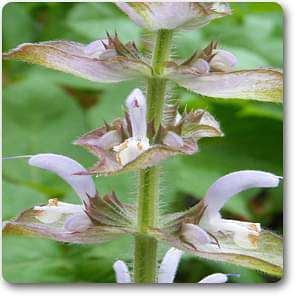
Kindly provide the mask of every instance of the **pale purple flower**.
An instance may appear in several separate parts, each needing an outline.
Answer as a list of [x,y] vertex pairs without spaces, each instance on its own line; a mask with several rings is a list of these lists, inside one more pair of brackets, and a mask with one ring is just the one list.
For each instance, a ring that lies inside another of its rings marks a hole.
[[219,273],[216,273],[209,275],[202,279],[199,283],[218,284],[226,283],[229,277],[240,277],[240,275],[238,274],[229,274]]
[[[46,205],[38,205],[23,211],[15,218],[5,223],[3,231],[6,233],[35,236],[41,238],[46,238],[62,242],[68,242],[78,244],[82,244],[101,243],[112,240],[126,234],[135,232],[135,210],[130,206],[122,203],[114,192],[105,195],[101,198],[97,193],[95,185],[91,176],[86,174],[87,170],[77,162],[63,155],[51,154],[44,154],[21,156],[20,158],[29,158],[29,165],[37,167],[47,170],[56,174],[66,181],[73,189],[77,194],[81,200],[81,204],[74,204],[62,202],[56,198],[50,199]],[[83,173],[86,175],[78,175],[78,173]]]
[[128,284],[126,283],[131,283],[131,280],[128,268],[126,264],[121,260],[118,260],[114,263],[113,268],[114,270],[116,275],[116,279],[117,283],[123,283]]
[[141,154],[145,151],[150,148],[149,140],[147,137],[147,122],[146,117],[147,109],[146,100],[143,94],[140,89],[135,89],[129,96],[126,101],[126,105],[127,107],[132,130],[132,136],[119,145],[112,148],[117,154],[117,161],[121,163],[123,166],[127,164],[135,159]]
[[191,226],[187,229],[183,228],[183,237],[185,241],[189,241],[193,246],[197,248],[197,245],[206,244],[210,242],[203,237],[203,233],[199,235],[199,228],[206,231],[210,234],[214,234],[220,232],[232,235],[234,242],[239,246],[243,248],[256,248],[261,228],[260,224],[256,223],[236,221],[236,220],[223,219],[220,214],[220,210],[231,197],[240,192],[251,188],[274,187],[278,186],[281,177],[275,175],[267,172],[248,170],[231,173],[220,178],[213,184],[209,188],[204,198],[204,212],[200,220],[199,225],[195,225]]
[[48,205],[42,206],[35,206],[33,210],[37,212],[36,217],[41,223],[50,224],[59,221],[62,217],[67,215],[64,226],[69,232],[85,230],[91,224],[91,220],[84,211],[84,205],[88,203],[89,199],[96,196],[96,188],[92,178],[90,175],[79,176],[73,174],[87,170],[84,167],[74,160],[65,156],[54,154],[39,154],[31,157],[28,162],[30,165],[47,170],[56,174],[65,180],[74,190],[82,201],[82,205],[78,205],[61,202],[56,199],[50,199]]
[[[177,249],[172,247],[167,252],[163,258],[159,268],[156,282],[160,284],[173,283],[175,278],[176,273],[178,268],[183,251]],[[116,278],[117,283],[132,283],[129,271],[127,265],[123,261],[119,260],[114,263],[113,267],[115,272]],[[227,282],[228,277],[238,277],[238,274],[230,274],[216,273],[208,276],[202,279],[199,283],[223,283]]]

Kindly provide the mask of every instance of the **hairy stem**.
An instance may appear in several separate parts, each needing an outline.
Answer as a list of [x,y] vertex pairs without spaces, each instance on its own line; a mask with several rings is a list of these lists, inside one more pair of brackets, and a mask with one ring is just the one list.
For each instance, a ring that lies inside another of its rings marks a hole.
[[[157,241],[147,234],[148,229],[156,226],[158,221],[159,213],[158,205],[159,203],[159,167],[153,167],[139,171],[138,204],[138,234],[135,238],[134,271],[134,279],[135,283],[153,283],[156,281],[157,257]],[[164,72],[164,62],[168,60],[172,34],[172,32],[167,30],[159,30],[156,35],[156,42],[152,58],[153,76],[148,79],[147,88],[147,103],[148,107],[147,116],[148,121],[154,121],[154,126],[157,131],[162,119],[164,102],[166,87],[166,81],[162,76]]]

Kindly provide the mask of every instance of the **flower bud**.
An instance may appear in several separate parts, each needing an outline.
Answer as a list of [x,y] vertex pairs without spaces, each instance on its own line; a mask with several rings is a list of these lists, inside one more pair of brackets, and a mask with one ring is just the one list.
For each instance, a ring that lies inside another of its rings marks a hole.
[[219,49],[217,49],[213,51],[213,53],[214,55],[209,64],[213,71],[224,72],[229,72],[233,70],[233,68],[237,63],[238,62],[236,57],[231,53],[225,50]]
[[67,218],[64,224],[64,229],[65,229],[69,232],[73,233],[74,232],[82,232],[86,230],[92,223],[90,218],[82,211],[81,213],[74,215],[71,216]]
[[88,56],[92,58],[99,58],[99,57],[102,53],[106,51],[104,44],[108,44],[108,40],[106,39],[102,40],[97,40],[92,42],[86,46],[85,45],[84,52],[87,56]]
[[164,139],[163,138],[163,143],[168,146],[172,148],[177,149],[183,147],[184,143],[183,139],[180,136],[175,133],[171,131],[168,131]]
[[206,60],[202,59],[199,59],[197,60],[193,63],[191,65],[192,68],[196,69],[198,73],[202,74],[206,74],[209,73],[210,67],[210,66]]
[[198,246],[202,247],[201,246],[210,242],[210,238],[208,234],[202,228],[197,225],[191,224],[183,224],[181,233],[184,240],[190,244],[191,244],[197,248],[198,248]]

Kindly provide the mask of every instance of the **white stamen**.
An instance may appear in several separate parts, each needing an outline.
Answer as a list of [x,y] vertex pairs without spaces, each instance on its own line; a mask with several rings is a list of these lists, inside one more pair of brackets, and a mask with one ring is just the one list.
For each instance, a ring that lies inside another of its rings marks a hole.
[[126,141],[119,145],[114,147],[113,151],[117,152],[117,153],[116,157],[118,162],[123,166],[127,164],[135,159],[141,154],[145,151],[150,148],[150,146],[148,138],[145,138],[141,140],[137,140],[137,139],[133,137],[126,140]]

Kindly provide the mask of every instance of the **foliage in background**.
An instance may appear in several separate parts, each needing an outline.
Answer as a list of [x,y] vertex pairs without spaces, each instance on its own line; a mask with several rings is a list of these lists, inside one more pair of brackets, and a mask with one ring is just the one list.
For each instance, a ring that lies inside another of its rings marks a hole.
[[[90,129],[98,127],[105,120],[110,121],[121,114],[123,101],[132,89],[140,83],[134,82],[102,85],[79,79],[65,74],[7,60],[4,64],[3,123],[3,156],[8,156],[46,152],[67,155],[89,167],[95,159],[79,147],[72,146],[72,141]],[[282,108],[276,104],[229,100],[221,101],[189,93],[179,88],[174,91],[174,97],[183,98],[182,107],[207,109],[220,121],[225,137],[205,140],[201,143],[201,152],[192,156],[172,158],[164,163],[162,202],[161,209],[171,213],[193,205],[203,196],[210,184],[219,177],[229,172],[244,169],[260,169],[280,175],[283,171]],[[142,31],[111,3],[10,3],[5,6],[3,12],[3,52],[23,42],[29,42],[64,39],[88,42],[105,37],[105,31],[119,32],[123,41],[134,39],[142,46],[148,36],[142,36]],[[8,237],[3,239],[3,276],[10,282],[114,282],[112,265],[117,257],[131,263],[132,241],[128,238],[97,246],[76,246],[49,241],[17,237]],[[231,5],[235,12],[232,16],[217,20],[201,30],[178,34],[176,38],[177,47],[176,56],[183,57],[190,55],[195,47],[205,47],[211,39],[219,41],[221,46],[235,54],[239,59],[238,68],[252,68],[262,66],[282,67],[282,10],[276,3],[235,3]],[[65,201],[76,202],[74,193],[63,181],[54,175],[35,168],[29,168],[24,161],[16,160],[3,163],[3,220],[15,216],[21,209],[40,204],[55,196]],[[282,233],[282,189],[265,191],[253,190],[238,195],[224,207],[224,216],[256,221],[278,233]],[[212,272],[240,273],[239,282],[263,282],[276,280],[261,273],[234,266],[205,261],[186,255],[180,266],[176,282],[194,282]],[[95,179],[99,192],[104,193],[116,190],[123,201],[133,201],[135,194],[134,173]],[[161,255],[165,252],[162,245]]]

